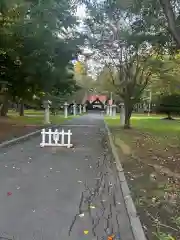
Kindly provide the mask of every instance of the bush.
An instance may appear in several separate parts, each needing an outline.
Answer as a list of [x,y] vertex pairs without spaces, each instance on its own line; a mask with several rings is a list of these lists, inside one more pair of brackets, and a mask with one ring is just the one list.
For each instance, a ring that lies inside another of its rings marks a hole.
[[160,96],[160,97],[156,105],[156,113],[163,113],[168,115],[167,119],[172,119],[171,115],[174,114],[179,114],[180,112],[180,95],[176,94],[171,94],[173,95],[166,95]]

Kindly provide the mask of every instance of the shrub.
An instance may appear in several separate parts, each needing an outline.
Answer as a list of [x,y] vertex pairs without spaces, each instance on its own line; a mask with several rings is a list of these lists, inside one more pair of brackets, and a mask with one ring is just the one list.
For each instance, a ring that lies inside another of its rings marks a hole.
[[173,95],[164,95],[160,96],[157,102],[156,107],[156,112],[159,113],[163,113],[168,115],[167,119],[172,119],[171,115],[174,114],[179,114],[180,112],[180,95],[176,94],[171,94]]

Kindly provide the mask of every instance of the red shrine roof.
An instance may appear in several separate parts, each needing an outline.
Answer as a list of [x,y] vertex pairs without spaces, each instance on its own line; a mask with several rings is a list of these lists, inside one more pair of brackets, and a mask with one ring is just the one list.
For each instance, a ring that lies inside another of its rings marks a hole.
[[105,102],[107,100],[107,96],[105,95],[89,95],[87,98],[88,101],[92,101],[92,102],[96,100],[98,98],[101,102]]

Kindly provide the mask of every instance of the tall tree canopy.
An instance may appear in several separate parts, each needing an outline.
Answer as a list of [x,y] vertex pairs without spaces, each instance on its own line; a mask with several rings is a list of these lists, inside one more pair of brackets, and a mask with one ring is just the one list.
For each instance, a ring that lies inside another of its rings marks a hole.
[[147,33],[152,32],[158,36],[157,40],[158,40],[157,44],[167,48],[167,47],[174,51],[174,49],[180,48],[180,34],[179,29],[180,17],[179,12],[180,4],[179,0],[130,0],[126,1],[120,0],[115,0],[116,4],[121,8],[125,9],[128,13],[133,14],[136,20],[134,26],[138,32],[141,28],[141,30]]
[[76,31],[76,21],[75,17],[72,13],[76,6],[74,6],[70,0],[32,1],[18,0],[20,1],[8,1],[2,0],[0,4],[0,80],[9,82],[8,91],[6,97],[13,97],[23,100],[29,98],[41,91],[45,92],[45,96],[52,94],[59,94],[65,92],[70,92],[75,90],[75,82],[73,79],[71,60],[75,57],[78,49],[77,46],[81,42],[81,38]]
[[155,68],[156,56],[155,58],[156,52],[154,47],[152,41],[157,39],[151,33],[147,34],[141,31],[137,33],[134,24],[135,21],[133,12],[131,16],[129,11],[119,7],[114,1],[107,0],[102,3],[93,2],[91,1],[87,3],[89,11],[89,17],[86,22],[87,30],[87,41],[88,43],[94,51],[94,55],[95,61],[98,61],[105,65],[117,73],[112,75],[114,86],[115,84],[116,92],[120,98],[124,100],[125,108],[125,127],[130,128],[130,119],[133,108],[136,103],[140,98],[143,91],[150,82],[152,75],[152,67]]

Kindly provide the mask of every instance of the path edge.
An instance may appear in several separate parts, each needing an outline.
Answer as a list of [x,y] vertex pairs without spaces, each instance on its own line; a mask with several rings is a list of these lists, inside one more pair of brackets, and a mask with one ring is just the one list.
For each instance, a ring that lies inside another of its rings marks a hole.
[[3,141],[5,142],[0,143],[0,148],[8,147],[19,143],[24,140],[25,141],[27,141],[30,137],[34,137],[41,133],[42,129],[49,129],[53,127],[54,128],[59,127],[60,125],[60,124],[58,125],[52,125],[43,127],[36,131],[32,132],[29,133],[19,137],[11,139],[12,140]]
[[132,230],[134,237],[135,240],[147,240],[141,223],[138,215],[133,201],[131,195],[130,190],[127,183],[121,163],[120,159],[117,152],[116,146],[115,146],[113,141],[111,132],[107,124],[104,119],[105,130],[106,129],[108,137],[109,144],[111,148],[114,159],[116,163],[116,166],[118,173],[121,185],[121,188],[125,204],[129,219]]

